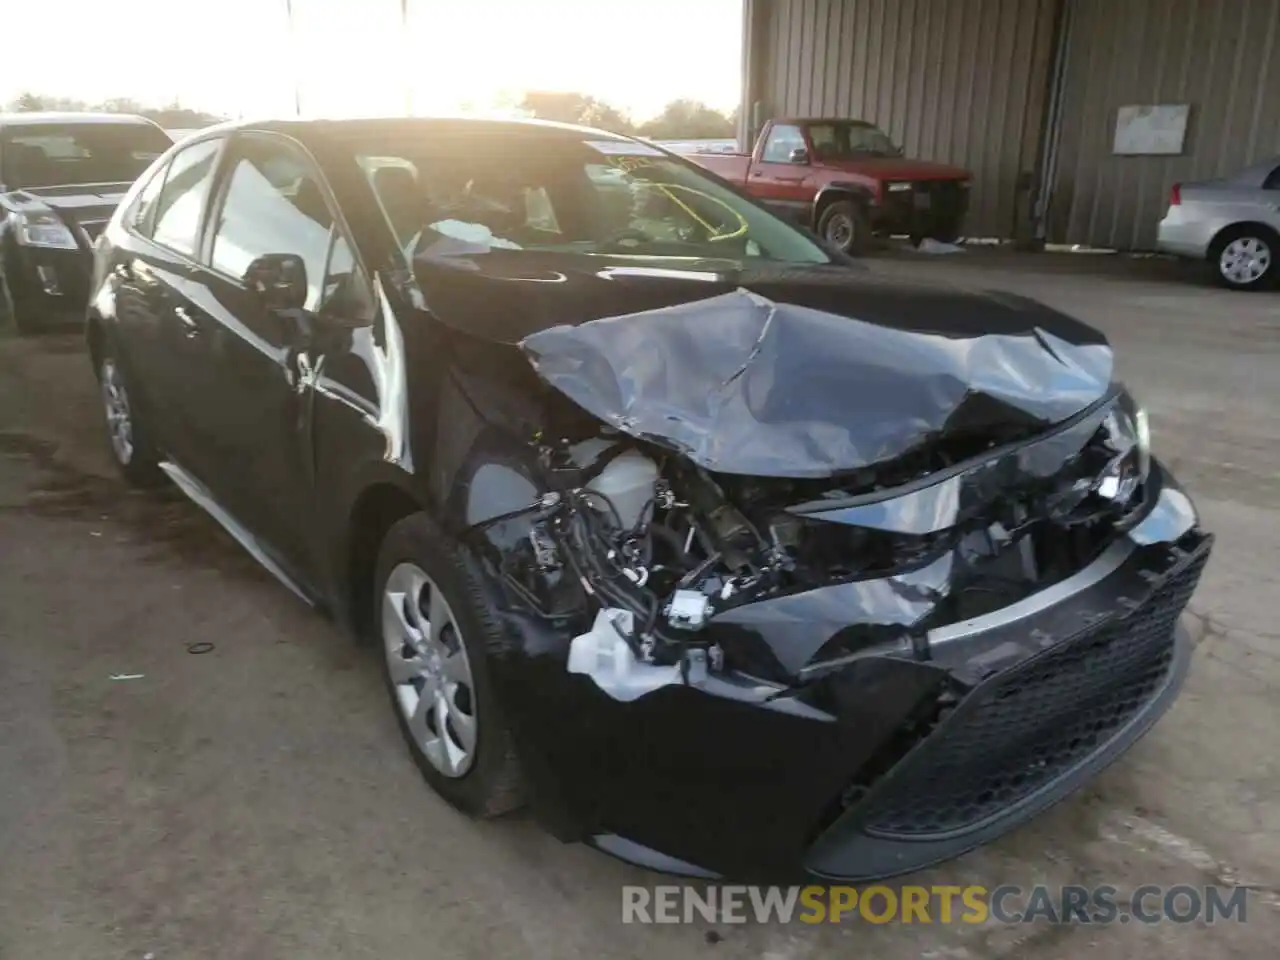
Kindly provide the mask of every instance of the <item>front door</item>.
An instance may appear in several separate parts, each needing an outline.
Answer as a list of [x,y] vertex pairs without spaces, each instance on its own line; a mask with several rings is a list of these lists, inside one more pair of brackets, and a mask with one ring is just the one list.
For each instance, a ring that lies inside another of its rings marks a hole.
[[807,224],[811,213],[814,190],[809,162],[798,162],[793,159],[796,150],[808,150],[803,132],[799,126],[787,124],[774,124],[761,151],[759,162],[751,164],[748,187],[751,194],[775,212],[794,222]]
[[[209,268],[196,305],[208,326],[207,353],[216,384],[216,395],[208,398],[220,444],[221,461],[216,477],[209,481],[216,496],[286,569],[305,582],[315,580],[311,428],[312,374],[322,362],[326,300],[338,284],[335,278],[354,269],[350,245],[338,222],[329,190],[307,154],[285,137],[254,133],[235,138],[212,211],[207,253]],[[288,254],[301,258],[306,268],[308,295],[303,311],[279,312],[269,308],[243,280],[252,262],[267,254]]]

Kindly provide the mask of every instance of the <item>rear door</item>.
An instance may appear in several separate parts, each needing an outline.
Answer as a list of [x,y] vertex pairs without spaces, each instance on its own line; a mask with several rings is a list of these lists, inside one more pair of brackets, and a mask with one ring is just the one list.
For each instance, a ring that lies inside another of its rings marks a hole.
[[179,151],[141,192],[125,226],[135,238],[112,267],[116,274],[118,311],[131,381],[142,395],[145,411],[168,455],[197,474],[207,436],[207,423],[202,421],[199,408],[192,404],[192,385],[207,375],[194,318],[193,292],[197,290],[202,269],[198,259],[203,220],[222,145],[221,137],[193,143]]
[[[220,454],[219,472],[208,481],[220,501],[265,544],[276,560],[301,580],[314,581],[312,538],[313,481],[310,434],[313,373],[322,361],[323,317],[339,293],[348,294],[358,272],[349,236],[341,225],[329,187],[309,155],[292,139],[278,134],[250,133],[234,138],[214,203],[207,242],[208,274],[201,316],[213,375],[210,395],[201,402],[214,419]],[[249,264],[266,254],[290,254],[303,259],[309,292],[303,312],[287,316],[268,309],[244,281]]]

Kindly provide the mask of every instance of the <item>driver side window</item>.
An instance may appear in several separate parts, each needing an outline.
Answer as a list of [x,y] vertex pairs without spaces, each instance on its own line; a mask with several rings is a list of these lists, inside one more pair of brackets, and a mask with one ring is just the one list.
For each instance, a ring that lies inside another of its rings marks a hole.
[[799,126],[780,124],[774,126],[771,130],[763,151],[762,160],[768,162],[791,163],[791,153],[797,149],[806,147],[802,131]]
[[328,204],[319,171],[288,143],[267,137],[247,137],[238,144],[231,165],[213,239],[210,264],[217,270],[240,281],[254,260],[267,254],[293,254],[305,263],[308,290],[304,308],[317,313],[342,302],[344,311],[359,303],[362,309],[370,299],[361,295],[368,287],[359,271],[348,242]]

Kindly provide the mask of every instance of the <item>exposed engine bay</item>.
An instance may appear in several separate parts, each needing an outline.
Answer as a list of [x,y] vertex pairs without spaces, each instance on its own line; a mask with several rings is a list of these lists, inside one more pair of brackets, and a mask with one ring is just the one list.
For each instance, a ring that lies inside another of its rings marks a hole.
[[[946,557],[964,568],[950,577],[950,594],[939,593],[928,620],[910,626],[918,631],[1007,606],[1072,574],[1096,557],[1140,504],[1146,466],[1140,413],[1125,411],[1119,393],[1039,442],[994,449],[937,477],[931,470],[904,478],[902,463],[885,470],[865,469],[827,480],[747,477],[712,473],[677,454],[602,426],[596,435],[537,445],[546,491],[529,510],[537,516],[525,541],[504,556],[502,575],[512,591],[540,617],[591,624],[572,644],[568,670],[589,675],[615,697],[629,700],[677,678],[686,683],[724,667],[726,652],[705,634],[709,620],[738,606],[843,582],[897,577]],[[895,510],[918,514],[921,496],[969,502],[946,517],[936,515],[925,530],[894,517]],[[1004,465],[1038,451],[1050,474],[1012,479]],[[996,485],[974,482],[986,473],[1000,477]]]

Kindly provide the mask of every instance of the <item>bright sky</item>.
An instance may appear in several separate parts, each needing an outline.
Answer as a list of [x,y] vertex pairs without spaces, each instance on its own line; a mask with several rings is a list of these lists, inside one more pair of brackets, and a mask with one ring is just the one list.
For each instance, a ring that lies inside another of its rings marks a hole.
[[[5,13],[6,33],[15,38],[55,37],[54,42],[10,42],[0,60],[0,102],[25,91],[94,100],[128,97],[159,107],[178,97],[185,105],[233,115],[293,114],[295,76],[300,79],[304,114],[401,114],[411,88],[415,113],[449,113],[469,104],[481,108],[526,89],[576,90],[596,96],[642,120],[657,113],[668,100],[689,96],[728,111],[737,104],[740,81],[741,0],[410,0],[410,30],[401,29],[400,0],[293,0],[295,28],[289,32],[285,0],[42,0]],[[112,38],[120,38],[123,55],[112,55]]]

